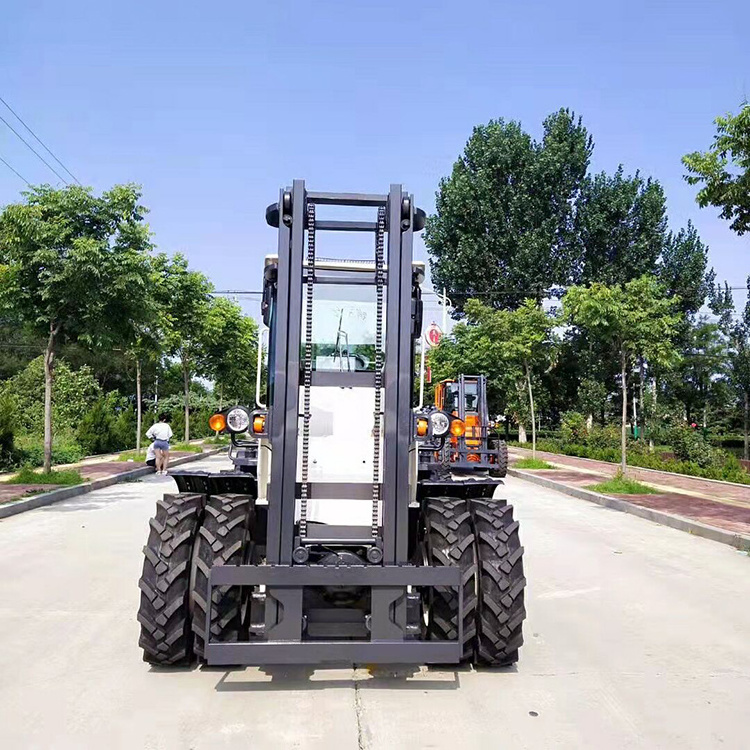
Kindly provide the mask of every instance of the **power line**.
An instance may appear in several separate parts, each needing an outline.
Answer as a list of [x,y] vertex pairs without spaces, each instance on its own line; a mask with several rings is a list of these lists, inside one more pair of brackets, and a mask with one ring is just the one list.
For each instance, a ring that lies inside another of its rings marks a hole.
[[0,156],[0,161],[10,170],[24,182],[29,187],[31,187],[30,183],[26,179],[4,159]]
[[0,120],[38,157],[43,163],[67,185],[69,184],[66,179],[55,170],[26,140],[0,115]]
[[0,100],[5,106],[37,141],[52,157],[73,179],[77,184],[81,184],[77,178],[61,161],[51,150],[36,134],[18,114],[10,106],[1,96]]

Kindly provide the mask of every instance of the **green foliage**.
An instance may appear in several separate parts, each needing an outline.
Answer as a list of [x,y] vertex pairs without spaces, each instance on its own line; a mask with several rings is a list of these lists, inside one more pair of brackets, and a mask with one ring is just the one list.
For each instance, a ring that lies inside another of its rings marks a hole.
[[684,179],[691,185],[703,184],[697,195],[697,202],[701,207],[714,206],[721,208],[721,217],[731,222],[730,228],[741,235],[750,230],[750,104],[745,103],[738,114],[728,113],[715,119],[716,133],[712,146],[705,152],[696,151],[684,156],[682,161],[689,173]]
[[[58,432],[54,439],[52,449],[52,464],[64,464],[75,463],[84,457],[85,453],[77,442],[74,435],[69,431]],[[16,436],[15,445],[17,453],[16,466],[21,465],[42,466],[44,461],[44,447],[41,437],[37,435],[24,435]]]
[[140,189],[133,185],[119,185],[97,198],[89,188],[74,186],[57,189],[47,186],[34,187],[24,194],[25,203],[7,205],[0,217],[0,262],[8,266],[0,292],[3,301],[23,321],[36,327],[40,334],[77,338],[99,346],[106,340],[119,342],[125,337],[133,321],[142,318],[141,304],[149,274],[148,252],[151,248],[148,228],[143,222],[145,208],[139,204]]
[[513,467],[519,469],[532,469],[545,470],[554,469],[555,467],[547,462],[536,458],[521,458],[513,464]]
[[[53,405],[52,416],[58,432],[75,431],[82,417],[97,400],[102,397],[102,391],[88,366],[83,366],[77,370],[71,370],[66,361],[60,360],[57,365],[52,395]],[[19,432],[40,435],[43,431],[44,368],[43,357],[37,357],[28,364],[26,368],[8,381],[2,391],[13,394]]]
[[29,484],[58,485],[69,486],[81,484],[84,480],[78,470],[54,470],[47,472],[36,472],[29,466],[24,466],[19,472],[5,482],[8,484]]
[[[24,193],[25,202],[6,206],[0,217],[0,266],[3,270],[0,288],[0,310],[7,310],[13,318],[46,338],[45,373],[48,386],[54,381],[54,358],[61,340],[77,340],[88,346],[107,348],[132,340],[139,321],[147,320],[150,306],[142,304],[153,279],[150,255],[150,232],[144,222],[145,209],[140,203],[140,189],[133,185],[119,185],[97,198],[91,190],[74,184],[58,190],[43,184]],[[51,409],[44,408],[44,432],[51,437],[53,425]],[[51,445],[46,444],[45,469],[51,466]]]
[[[180,253],[170,258],[163,253],[156,257],[155,267],[158,275],[157,300],[164,313],[164,321],[168,351],[179,359],[182,368],[184,407],[181,429],[187,442],[190,436],[189,415],[191,378],[196,374],[203,374],[200,361],[207,317],[211,304],[210,292],[214,289],[209,280],[201,273],[190,270],[186,259]],[[187,411],[188,419],[184,416]]]
[[684,424],[680,424],[672,428],[669,433],[669,443],[677,458],[681,460],[694,463],[703,468],[715,467],[721,465],[726,456],[723,452],[713,447],[699,430]]
[[567,443],[585,443],[588,439],[588,431],[585,416],[578,412],[570,411],[563,414],[561,425],[561,439]]
[[517,122],[500,119],[475,127],[462,155],[455,163],[450,177],[441,180],[436,198],[436,213],[427,220],[425,242],[430,252],[432,280],[436,287],[447,286],[456,309],[462,310],[468,298],[481,295],[489,305],[499,308],[515,308],[522,302],[517,290],[538,290],[536,299],[541,299],[546,288],[570,278],[572,261],[568,232],[571,216],[592,152],[592,142],[580,119],[567,110],[560,110],[545,119],[543,139],[535,142]]
[[110,453],[132,446],[134,442],[134,430],[126,429],[130,424],[123,425],[117,412],[123,407],[122,398],[115,393],[110,393],[100,399],[89,408],[81,420],[77,430],[77,440],[87,455]]
[[212,299],[207,310],[199,358],[199,369],[214,381],[215,387],[224,403],[252,404],[254,399],[258,333],[257,325],[253,319],[243,314],[239,305],[225,298]]
[[587,489],[597,492],[607,494],[659,494],[659,490],[626,477],[619,473],[612,478],[604,482],[588,486]]
[[17,453],[14,442],[14,438],[16,430],[16,405],[15,400],[10,393],[4,393],[0,392],[0,471],[11,468],[16,464],[17,458]]
[[578,283],[622,284],[654,271],[665,244],[666,232],[665,199],[661,186],[654,180],[641,178],[638,173],[633,177],[624,175],[621,165],[613,176],[602,173],[585,179],[577,202],[573,228],[573,241],[576,245],[579,271],[575,275]]
[[490,411],[512,413],[521,422],[527,422],[529,413],[528,378],[532,383],[532,388],[537,386],[541,374],[554,359],[556,340],[553,334],[554,319],[547,315],[537,303],[527,299],[516,311],[496,310],[475,300],[469,300],[466,305],[466,321],[455,325],[450,337],[444,337],[439,346],[430,350],[429,363],[433,371],[433,383],[459,374],[484,373],[488,375],[488,399]]
[[[641,443],[631,443],[628,455],[628,463],[632,466],[738,483],[743,484],[750,484],[750,476],[742,467],[736,457],[723,454],[720,465],[703,467],[695,462],[666,458],[656,453],[651,453],[644,449]],[[594,444],[575,444],[553,439],[538,440],[537,450],[550,453],[580,457],[612,463],[619,463],[621,459],[620,447],[600,447]],[[509,443],[521,447],[519,443]]]

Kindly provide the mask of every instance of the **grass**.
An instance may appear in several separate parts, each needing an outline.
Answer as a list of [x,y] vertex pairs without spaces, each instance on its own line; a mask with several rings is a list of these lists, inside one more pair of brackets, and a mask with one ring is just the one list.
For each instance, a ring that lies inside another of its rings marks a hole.
[[626,477],[619,473],[611,479],[601,483],[587,486],[586,489],[606,494],[659,494],[658,490]]
[[22,468],[19,472],[5,482],[8,484],[36,484],[69,486],[81,484],[85,480],[77,470],[52,470],[49,472],[37,472],[27,466]]
[[170,447],[170,451],[182,452],[197,453],[201,453],[203,449],[201,443],[196,444],[190,443],[180,442],[182,443],[176,443]]
[[225,445],[229,444],[230,440],[230,435],[218,435],[209,437],[203,440],[203,445]]
[[513,464],[513,468],[524,469],[554,469],[554,466],[543,460],[535,458],[522,458]]
[[[134,450],[124,451],[119,454],[117,461],[126,461],[145,462],[146,448],[142,448],[139,454]],[[197,453],[202,453],[202,443],[197,444],[180,442],[170,446],[170,451]],[[209,439],[203,442],[211,441]]]
[[120,453],[117,460],[122,462],[126,461],[145,462],[146,450],[142,448],[140,452],[133,450],[125,451]]

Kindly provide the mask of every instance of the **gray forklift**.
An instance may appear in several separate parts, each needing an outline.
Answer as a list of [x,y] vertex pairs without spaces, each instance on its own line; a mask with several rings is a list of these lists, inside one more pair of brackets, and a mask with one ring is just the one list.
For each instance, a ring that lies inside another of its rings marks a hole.
[[[421,408],[415,403],[415,347],[421,333],[423,264],[412,259],[413,235],[424,227],[425,215],[399,184],[382,194],[308,192],[303,180],[295,180],[266,211],[267,223],[278,230],[278,252],[264,260],[263,320],[268,332],[267,403],[229,408],[211,418],[211,427],[231,435],[233,468],[223,472],[174,471],[178,491],[158,501],[144,553],[139,620],[144,661],[161,666],[188,663],[196,658],[211,665],[398,663],[468,663],[504,667],[517,661],[525,615],[522,549],[512,506],[495,498],[499,477],[459,477],[442,464],[420,470],[420,445],[443,446],[467,428],[462,418],[445,409]],[[326,258],[318,254],[318,236],[327,232],[361,233],[373,239],[369,257]],[[372,216],[348,220],[319,216],[331,207],[353,207]]]

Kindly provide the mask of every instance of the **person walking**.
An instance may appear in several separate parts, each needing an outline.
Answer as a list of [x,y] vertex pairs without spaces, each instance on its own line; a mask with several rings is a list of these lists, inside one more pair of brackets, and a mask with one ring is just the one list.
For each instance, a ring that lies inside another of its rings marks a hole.
[[153,446],[156,457],[156,474],[162,475],[166,475],[169,461],[169,442],[173,434],[172,430],[169,424],[169,415],[165,413],[159,414],[159,421],[153,424],[146,433],[146,437],[154,441]]

